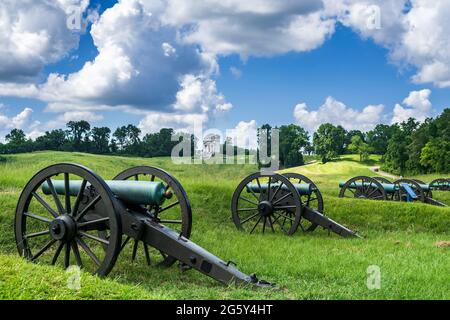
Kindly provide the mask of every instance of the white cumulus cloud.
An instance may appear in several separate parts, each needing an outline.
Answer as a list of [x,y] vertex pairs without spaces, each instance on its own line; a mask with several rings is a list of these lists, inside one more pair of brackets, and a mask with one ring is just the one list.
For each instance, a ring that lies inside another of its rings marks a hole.
[[432,104],[429,99],[432,90],[426,89],[423,90],[410,92],[409,96],[403,100],[403,104],[408,107],[404,107],[398,103],[394,108],[393,113],[392,123],[399,123],[408,120],[409,117],[414,118],[419,121],[424,121],[426,118],[431,116]]
[[258,129],[256,120],[252,120],[247,122],[246,121],[242,121],[237,124],[235,128],[227,131],[226,136],[232,139],[234,145],[239,146],[237,147],[245,148],[253,150],[257,150],[257,131]]
[[377,124],[381,122],[382,118],[382,114],[384,109],[384,105],[369,105],[361,110],[359,110],[348,107],[343,103],[337,100],[332,97],[328,97],[323,105],[316,110],[309,110],[305,103],[297,104],[294,110],[294,117],[298,124],[310,131],[314,131],[323,123],[331,123],[336,125],[340,125],[347,130],[359,129],[365,131],[372,129]]
[[67,18],[66,9],[71,6],[77,6],[81,13],[86,9],[89,1],[81,0],[61,0],[54,2],[49,1],[23,0],[19,1],[11,0],[0,1],[0,82],[22,82],[35,80],[45,65],[57,61],[63,57],[71,50],[78,46],[79,34],[72,32],[67,26]]

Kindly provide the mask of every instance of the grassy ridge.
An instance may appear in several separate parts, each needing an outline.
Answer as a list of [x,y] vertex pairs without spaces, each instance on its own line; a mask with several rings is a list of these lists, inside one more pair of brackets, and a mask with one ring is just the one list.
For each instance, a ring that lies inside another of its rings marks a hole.
[[[299,232],[291,238],[280,234],[248,235],[236,231],[230,220],[230,200],[235,187],[248,174],[257,170],[254,165],[204,165],[178,166],[163,158],[147,159],[98,156],[76,153],[41,152],[32,154],[8,156],[6,162],[0,164],[0,271],[0,298],[79,299],[99,298],[150,299],[225,299],[229,298],[322,299],[436,298],[441,300],[450,298],[449,272],[450,268],[449,248],[434,245],[439,241],[450,240],[450,209],[433,207],[428,205],[386,202],[356,201],[337,198],[337,183],[356,175],[372,175],[367,166],[356,162],[354,157],[323,165],[317,163],[293,169],[308,176],[316,182],[324,194],[326,213],[334,219],[361,232],[365,238],[347,240],[332,236],[321,230],[306,235]],[[32,264],[21,260],[16,256],[12,225],[14,210],[21,189],[34,173],[46,166],[58,162],[74,162],[86,165],[106,179],[111,178],[123,169],[142,164],[162,167],[177,177],[186,189],[193,206],[194,220],[192,240],[225,260],[230,259],[238,263],[240,269],[248,273],[255,272],[260,277],[277,283],[282,290],[257,290],[246,288],[226,287],[194,271],[182,273],[175,267],[165,270],[145,266],[142,255],[134,265],[130,260],[130,249],[122,254],[112,274],[106,279],[99,279],[87,274],[82,275],[81,290],[76,291],[66,288],[67,274],[59,268]],[[370,265],[380,266],[382,274],[381,290],[369,290],[366,285],[367,269]],[[373,157],[370,165],[376,164],[378,159]],[[420,177],[426,181],[435,177]]]

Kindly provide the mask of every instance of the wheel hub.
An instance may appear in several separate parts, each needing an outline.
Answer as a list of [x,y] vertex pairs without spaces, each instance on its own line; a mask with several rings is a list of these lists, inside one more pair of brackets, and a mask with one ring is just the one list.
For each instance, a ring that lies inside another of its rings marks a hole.
[[262,201],[258,206],[258,210],[261,216],[263,216],[267,217],[273,214],[274,211],[272,203],[268,201]]
[[53,239],[58,240],[63,240],[67,241],[71,240],[75,237],[77,229],[76,228],[76,223],[72,217],[68,215],[63,215],[58,217],[50,223],[50,234]]

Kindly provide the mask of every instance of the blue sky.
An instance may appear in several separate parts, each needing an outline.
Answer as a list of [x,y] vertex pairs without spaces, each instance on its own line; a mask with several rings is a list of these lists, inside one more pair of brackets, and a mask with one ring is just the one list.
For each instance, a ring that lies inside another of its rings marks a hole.
[[[312,131],[322,122],[332,122],[350,129],[359,128],[368,130],[378,122],[391,123],[417,114],[418,120],[437,115],[450,105],[450,54],[436,54],[439,50],[426,50],[430,40],[422,37],[436,28],[434,40],[437,44],[450,47],[449,32],[445,32],[445,10],[450,9],[445,1],[438,1],[433,5],[420,0],[408,2],[397,0],[398,6],[386,7],[379,0],[368,3],[379,4],[382,25],[379,29],[365,29],[364,10],[367,1],[342,0],[337,8],[319,0],[310,0],[308,5],[289,4],[285,7],[268,0],[250,1],[251,7],[224,8],[221,20],[213,20],[208,10],[217,5],[216,0],[205,1],[203,5],[183,3],[183,8],[175,10],[169,4],[181,6],[179,0],[168,0],[165,8],[155,7],[151,0],[95,1],[83,8],[85,18],[90,9],[98,13],[96,38],[101,48],[95,46],[90,23],[84,32],[68,31],[66,36],[52,31],[62,27],[37,21],[25,31],[39,33],[44,28],[52,37],[38,58],[24,56],[41,68],[31,78],[17,80],[11,73],[0,74],[0,134],[7,132],[15,124],[34,137],[47,130],[63,127],[66,121],[85,118],[96,126],[115,127],[129,123],[137,124],[146,133],[168,125],[182,130],[188,127],[190,119],[203,119],[206,127],[215,127],[220,129],[253,130],[255,126],[265,123],[276,125],[296,123]],[[40,4],[39,10],[46,10],[55,17],[56,24],[61,22],[67,12]],[[20,73],[26,60],[21,56],[9,63],[5,68]],[[9,9],[12,24],[19,13],[27,13],[27,9],[13,4]],[[430,15],[430,9],[436,19],[423,24],[414,20],[424,12]],[[291,27],[282,33],[277,32],[287,24],[296,25],[302,32],[292,31]],[[392,15],[404,19],[415,28],[408,29],[405,22],[393,22]],[[60,75],[57,84],[50,81],[51,73]],[[124,13],[132,8],[136,17],[132,20]],[[93,72],[83,72],[87,64],[94,64]],[[189,16],[192,10],[206,13],[202,16]],[[59,41],[67,47],[60,52],[60,46],[51,47]],[[0,55],[15,56],[15,52],[0,51]],[[157,18],[157,27],[141,27],[146,23],[153,24]],[[120,36],[121,29],[126,30],[127,22],[131,31]],[[115,15],[108,20],[106,13],[114,11]],[[165,53],[155,51],[162,44]],[[76,4],[83,5],[83,0],[72,0]],[[172,59],[166,67],[164,57]],[[406,4],[412,5],[410,10],[403,10]],[[228,30],[235,23],[236,32]],[[416,46],[409,40],[417,38]],[[294,10],[298,16],[292,18]]]

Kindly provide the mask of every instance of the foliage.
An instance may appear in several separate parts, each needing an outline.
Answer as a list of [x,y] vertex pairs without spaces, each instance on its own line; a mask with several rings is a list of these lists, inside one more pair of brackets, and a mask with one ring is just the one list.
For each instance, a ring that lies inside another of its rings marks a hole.
[[322,124],[314,134],[313,138],[313,142],[315,149],[316,154],[320,156],[323,164],[338,157],[338,155],[343,153],[343,148],[345,136],[342,127],[336,127],[329,123],[325,123],[327,124]]
[[360,135],[355,135],[351,138],[351,142],[349,146],[348,145],[348,150],[349,150],[360,155],[360,162],[362,162],[368,160],[370,153],[370,148],[368,144],[364,142]]
[[[190,165],[185,167],[173,164],[168,158],[145,159],[136,157],[103,156],[81,153],[57,152],[38,152],[18,155],[5,155],[8,161],[0,166],[1,207],[0,218],[0,299],[169,299],[173,300],[196,299],[310,299],[449,299],[450,288],[447,284],[450,259],[447,248],[435,246],[436,242],[449,240],[450,231],[449,209],[414,203],[410,204],[379,201],[349,200],[337,198],[339,182],[357,175],[373,175],[366,164],[357,162],[358,157],[347,155],[333,163],[309,165],[287,170],[305,174],[317,184],[324,196],[326,215],[342,224],[360,232],[364,239],[344,239],[319,228],[313,233],[298,232],[289,238],[280,233],[249,234],[238,231],[230,219],[230,200],[235,189],[242,178],[258,169],[253,165]],[[80,290],[68,289],[67,282],[70,276],[59,266],[30,263],[18,256],[14,241],[13,217],[17,200],[23,187],[33,174],[44,167],[59,162],[71,162],[85,164],[107,180],[123,170],[134,166],[147,165],[161,167],[175,175],[186,190],[193,208],[193,241],[226,261],[236,261],[239,269],[247,274],[256,273],[258,277],[275,283],[278,288],[262,289],[223,285],[196,271],[181,272],[177,265],[167,269],[146,265],[142,245],[138,250],[137,261],[131,262],[132,245],[125,247],[110,275],[106,278],[96,277],[82,271]],[[380,290],[367,289],[367,268],[371,265],[379,265],[383,273]],[[439,176],[425,175],[416,177],[428,182]],[[380,157],[370,156],[378,165]]]
[[299,166],[304,164],[304,160],[302,154],[302,150],[309,145],[309,135],[304,129],[296,125],[293,124],[289,125],[280,127],[280,165],[283,167],[292,167]]

